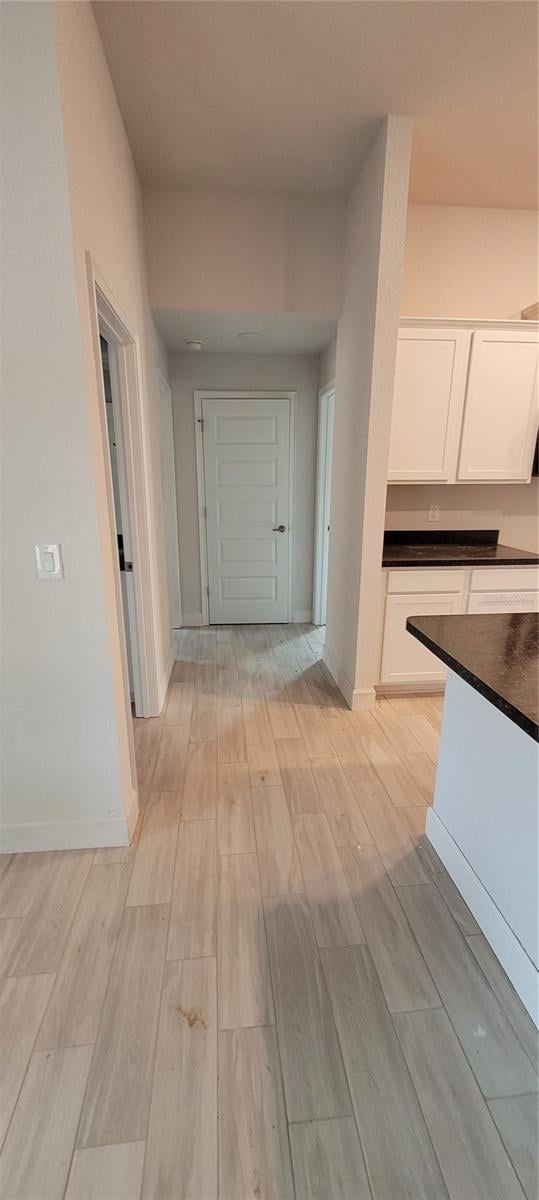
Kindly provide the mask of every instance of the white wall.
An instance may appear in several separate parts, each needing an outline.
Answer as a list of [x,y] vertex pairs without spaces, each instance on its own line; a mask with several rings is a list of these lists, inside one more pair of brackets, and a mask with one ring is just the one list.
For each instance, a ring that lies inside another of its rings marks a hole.
[[[96,512],[95,481],[74,268],[71,225],[51,8],[46,2],[2,5],[2,222],[2,238],[3,552],[2,849],[41,849],[120,842],[127,832],[123,802],[133,797],[127,763],[122,761],[107,619],[107,601]],[[33,543],[61,542],[66,580],[57,583],[37,582]]]
[[319,361],[317,356],[200,353],[171,355],[169,364],[173,401],[176,454],[176,470],[183,618],[185,624],[201,621],[201,596],[193,391],[204,387],[219,390],[297,390],[295,443],[294,522],[294,557],[292,589],[292,607],[295,614],[310,612],[312,604],[313,555],[316,445]]
[[380,574],[395,359],[397,339],[410,155],[410,125],[407,120],[390,116],[383,122],[362,168],[348,204],[346,226],[344,300],[337,333],[335,426],[334,431],[326,661],[350,702],[368,706],[374,702],[380,599]]
[[[459,317],[500,319],[519,318],[521,310],[538,298],[538,213],[534,211],[411,205],[408,210],[401,314],[410,317]],[[532,551],[539,548],[538,510],[539,502],[539,483],[535,480],[529,485],[388,486],[386,526],[390,530],[428,528],[427,513],[430,504],[439,504],[441,511],[440,528],[499,528],[501,542]]]
[[538,299],[538,213],[534,211],[415,205],[410,205],[408,211],[401,315],[409,317],[462,317],[492,319],[520,318],[521,310]]
[[339,309],[342,262],[344,205],[340,200],[312,197],[249,194],[229,192],[193,192],[148,189],[144,193],[144,210],[151,306],[161,309],[314,312],[337,316]]
[[146,447],[145,469],[148,494],[151,593],[153,614],[152,646],[155,657],[159,696],[154,711],[162,701],[171,663],[172,639],[169,613],[164,510],[160,448],[160,407],[157,365],[166,377],[168,369],[165,351],[155,329],[148,302],[141,191],[90,3],[55,3],[55,30],[73,236],[73,245],[85,365],[85,384],[93,437],[97,508],[105,567],[111,629],[111,648],[119,705],[121,701],[119,631],[114,596],[114,558],[116,551],[110,537],[103,460],[98,426],[99,390],[93,346],[85,255],[90,250],[95,266],[138,340]]

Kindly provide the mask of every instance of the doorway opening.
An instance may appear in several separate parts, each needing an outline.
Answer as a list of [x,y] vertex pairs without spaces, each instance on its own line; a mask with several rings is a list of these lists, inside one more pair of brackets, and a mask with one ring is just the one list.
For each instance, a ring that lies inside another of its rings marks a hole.
[[321,390],[319,394],[315,518],[313,594],[313,625],[318,626],[325,626],[327,613],[328,568],[331,525],[331,486],[335,391],[334,384],[330,384]]
[[129,516],[125,493],[125,471],[122,466],[123,448],[121,428],[121,412],[119,402],[117,382],[117,366],[114,343],[109,343],[100,330],[99,338],[106,412],[107,438],[112,481],[113,501],[121,590],[123,625],[128,672],[129,692],[132,711],[135,716],[135,678],[134,655],[136,662],[137,646],[133,636],[135,630],[132,589],[129,585],[128,576],[133,573],[132,549],[129,525]]
[[147,717],[159,713],[159,684],[157,670],[150,563],[150,539],[140,382],[140,366],[137,340],[95,269],[91,256],[86,255],[93,329],[96,371],[102,383],[101,439],[104,458],[110,531],[117,555],[115,577],[116,604],[124,685],[126,730],[131,750],[133,745],[132,716]]

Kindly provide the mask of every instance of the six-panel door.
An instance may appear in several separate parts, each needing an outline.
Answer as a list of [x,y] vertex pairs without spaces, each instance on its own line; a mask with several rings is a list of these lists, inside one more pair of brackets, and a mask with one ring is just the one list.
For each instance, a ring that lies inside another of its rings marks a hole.
[[290,399],[204,399],[203,403],[203,432],[209,601],[209,623],[279,623],[288,621],[289,559],[289,501]]

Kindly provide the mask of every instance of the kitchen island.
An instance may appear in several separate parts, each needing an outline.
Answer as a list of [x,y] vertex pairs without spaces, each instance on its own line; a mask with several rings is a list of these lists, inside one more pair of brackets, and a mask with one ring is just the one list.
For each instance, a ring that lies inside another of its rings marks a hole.
[[534,613],[409,617],[406,630],[446,664],[448,671],[434,801],[428,814],[426,832],[536,1024],[539,1016],[538,935],[538,795],[539,761],[538,661],[539,617]]

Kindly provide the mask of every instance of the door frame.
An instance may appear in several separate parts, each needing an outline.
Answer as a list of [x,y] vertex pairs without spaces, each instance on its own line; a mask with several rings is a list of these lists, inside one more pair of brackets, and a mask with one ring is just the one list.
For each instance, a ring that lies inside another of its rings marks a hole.
[[295,453],[295,415],[297,391],[263,391],[195,389],[193,394],[194,407],[198,511],[199,546],[200,558],[202,626],[209,626],[209,578],[206,527],[206,494],[204,468],[204,452],[202,418],[204,399],[249,401],[288,400],[289,404],[289,533],[287,623],[292,621],[292,575],[294,528],[294,475]]
[[325,536],[329,519],[331,494],[330,483],[331,471],[328,471],[328,463],[331,463],[335,401],[335,385],[334,381],[324,386],[319,392],[317,440],[316,489],[314,539],[313,604],[312,620],[314,625],[322,625],[324,594],[324,586],[327,594],[328,560],[328,540]]
[[[175,595],[176,612],[170,614],[173,629],[182,628],[182,612],[177,503],[174,432],[172,398],[172,388],[158,367],[157,370],[160,404],[161,465],[163,484],[163,497],[165,517],[165,529],[167,544],[167,568],[169,583],[169,601],[171,592]],[[175,533],[172,562],[168,542],[168,504],[172,507],[172,532]],[[172,439],[171,456],[167,461],[164,455],[164,437],[171,435]],[[166,404],[167,430],[163,418],[163,408]],[[177,623],[173,618],[177,616]]]
[[[113,371],[117,404],[115,409],[116,435],[121,438],[120,455],[122,482],[122,520],[128,519],[133,567],[132,582],[132,604],[128,604],[130,645],[133,663],[135,714],[145,718],[159,712],[159,682],[157,678],[154,616],[151,586],[148,487],[145,457],[145,436],[142,406],[140,346],[138,336],[134,333],[103,278],[96,268],[89,251],[86,258],[95,364],[100,400],[101,447],[104,459],[111,546],[114,569],[116,604],[119,630],[125,629],[116,537],[116,528],[105,398],[99,338],[101,332],[113,348],[111,359],[111,376]],[[125,638],[121,637],[120,649],[126,699],[126,721],[132,744],[132,721]]]

